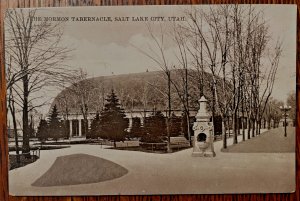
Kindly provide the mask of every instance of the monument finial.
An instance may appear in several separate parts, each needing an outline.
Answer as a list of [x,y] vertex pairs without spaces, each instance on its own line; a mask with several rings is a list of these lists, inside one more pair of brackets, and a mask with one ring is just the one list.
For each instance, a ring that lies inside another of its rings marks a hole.
[[197,113],[196,117],[196,121],[201,122],[199,121],[203,121],[205,122],[209,121],[210,117],[211,117],[207,110],[207,100],[203,95],[199,100],[199,107],[200,107]]

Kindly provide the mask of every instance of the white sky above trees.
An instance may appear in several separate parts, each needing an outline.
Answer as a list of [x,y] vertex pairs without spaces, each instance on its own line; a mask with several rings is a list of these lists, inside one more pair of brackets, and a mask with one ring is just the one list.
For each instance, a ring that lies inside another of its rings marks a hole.
[[[74,57],[67,63],[72,67],[85,69],[88,73],[90,77],[102,76],[115,74],[123,74],[149,71],[159,70],[156,64],[138,50],[135,46],[147,51],[148,45],[154,42],[149,38],[147,28],[144,22],[68,22],[65,24],[64,37],[61,44],[74,49],[72,53]],[[292,5],[261,5],[255,6],[259,9],[263,9],[265,14],[265,19],[269,25],[269,29],[274,45],[278,37],[283,43],[283,50],[275,82],[272,96],[279,100],[285,101],[289,93],[295,89],[296,83],[296,6]],[[75,16],[108,16],[112,17],[119,16],[184,16],[183,10],[190,6],[134,6],[130,7],[126,6],[115,7],[94,7],[56,8],[44,9],[38,12],[38,16]],[[176,59],[173,54],[176,50],[175,44],[169,43],[166,51],[169,56],[171,61]],[[60,91],[53,91],[51,94],[54,96]],[[207,9],[210,6],[201,6],[201,8]]]

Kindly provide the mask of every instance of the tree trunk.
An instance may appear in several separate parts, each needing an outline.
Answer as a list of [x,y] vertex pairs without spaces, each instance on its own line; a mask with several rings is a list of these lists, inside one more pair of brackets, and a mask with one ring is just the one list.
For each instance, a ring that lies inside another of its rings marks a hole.
[[242,110],[241,108],[242,112],[242,115],[241,120],[242,126],[241,124],[242,128],[242,140],[245,141],[245,120],[244,115],[245,117],[244,111],[245,113],[244,108],[244,99],[242,102]]
[[270,130],[271,128],[271,118],[269,118],[268,121],[268,128],[266,129]]
[[171,152],[170,141],[170,119],[168,116],[166,120],[167,120],[167,133],[168,137],[167,148],[167,152],[170,153]]
[[26,157],[30,157],[30,153],[29,136],[29,130],[28,125],[29,121],[28,116],[28,98],[29,94],[28,83],[28,75],[25,75],[23,79],[23,86],[24,90],[23,95],[23,113],[22,117],[23,123],[23,139],[22,152],[25,156]]
[[240,120],[239,116],[237,116],[236,125],[236,130],[237,136],[240,135]]
[[88,121],[87,116],[84,120],[84,135],[86,136],[88,132]]
[[170,141],[170,124],[171,108],[171,75],[169,70],[167,74],[168,80],[168,107],[167,128],[168,143],[167,144],[167,152],[169,153],[171,152]]
[[[212,89],[212,96],[213,94],[212,99],[212,123],[214,127],[215,123],[214,125],[215,110],[215,104],[217,103],[216,98],[217,98],[216,95],[216,87],[215,76],[213,73],[213,79],[212,86],[211,91]],[[213,128],[213,136],[215,136],[215,133]]]
[[191,147],[191,135],[190,128],[189,109],[189,102],[188,87],[188,70],[186,65],[185,68],[185,95],[186,109],[186,113],[188,130],[187,129],[188,133],[189,143]]
[[228,130],[228,137],[230,137],[230,129],[229,124],[230,126],[230,122],[229,118],[230,118],[229,116],[227,120]]
[[232,127],[234,128],[232,128],[233,132],[233,136],[234,140],[233,138],[233,144],[237,144],[238,143],[237,134],[237,128],[236,130],[237,125],[235,124],[237,123],[236,119],[237,121],[236,112],[234,112],[233,115]]
[[187,119],[187,128],[189,141],[189,145],[192,146],[191,136],[190,125],[190,121],[189,114],[186,115]]
[[223,140],[223,149],[226,149],[227,147],[227,135],[226,137],[227,134],[226,133],[225,122],[226,124],[225,120],[222,120],[222,126]]
[[[88,122],[87,117],[88,113],[88,109],[87,105],[84,100],[82,96],[81,98],[82,98],[81,102],[82,100],[82,105],[80,106],[81,112],[83,116],[83,130],[82,135],[86,136],[88,131]],[[81,121],[80,119],[79,121]]]
[[260,118],[257,122],[256,133],[258,135],[260,135],[261,124],[261,120]]
[[244,121],[245,121],[243,116],[241,119],[242,133],[242,140],[245,141],[245,134]]
[[247,134],[249,140],[251,137],[251,119],[249,116],[247,119]]
[[252,137],[255,137],[255,128],[256,128],[255,124],[255,120],[253,117],[252,122]]
[[17,127],[15,112],[14,100],[12,99],[9,103],[9,107],[11,112],[13,123],[14,135],[15,141],[16,153],[17,157],[17,161],[18,165],[20,163],[19,148],[18,136]]

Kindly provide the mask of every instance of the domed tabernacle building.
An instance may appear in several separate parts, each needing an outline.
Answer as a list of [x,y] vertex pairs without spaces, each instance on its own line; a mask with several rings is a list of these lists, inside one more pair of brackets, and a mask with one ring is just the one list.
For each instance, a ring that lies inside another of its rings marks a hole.
[[[156,111],[161,111],[166,117],[168,113],[167,106],[167,100],[165,92],[167,84],[165,76],[162,71],[154,71],[150,72],[129,74],[97,77],[83,80],[61,91],[54,100],[51,108],[56,104],[62,120],[68,121],[70,137],[81,137],[86,136],[87,130],[84,125],[84,119],[86,118],[88,123],[87,127],[90,128],[91,122],[97,112],[101,112],[105,103],[105,99],[112,89],[113,89],[125,111],[126,116],[129,120],[129,130],[132,124],[132,118],[138,117],[143,125],[143,119],[152,115]],[[200,90],[199,81],[194,76],[195,72],[190,69],[189,74],[193,75],[188,83],[189,105],[190,117],[194,117],[198,109],[198,100],[200,97]],[[171,86],[171,111],[174,116],[182,116],[183,110],[180,98],[174,86]],[[211,109],[212,104],[211,81],[211,75],[204,72],[204,94],[207,98]],[[182,80],[179,69],[171,71],[172,80],[180,87]]]

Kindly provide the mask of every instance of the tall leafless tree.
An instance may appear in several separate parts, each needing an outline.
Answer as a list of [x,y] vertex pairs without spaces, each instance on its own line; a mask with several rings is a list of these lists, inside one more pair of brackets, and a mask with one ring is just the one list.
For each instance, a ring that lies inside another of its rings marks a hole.
[[44,21],[35,21],[37,14],[37,10],[15,9],[11,9],[6,12],[5,24],[6,26],[5,32],[6,36],[5,40],[6,54],[6,58],[10,58],[11,75],[9,78],[7,88],[12,90],[16,94],[15,99],[15,104],[17,99],[22,111],[23,143],[22,152],[28,155],[30,150],[29,143],[29,111],[46,104],[44,101],[37,102],[37,100],[42,97],[37,95],[43,89],[48,86],[52,86],[57,83],[64,81],[71,71],[66,71],[65,60],[69,57],[70,49],[61,45],[61,41],[63,32],[63,24],[54,22]]
[[88,76],[87,72],[80,68],[78,74],[74,76],[74,77],[70,79],[71,87],[70,85],[69,89],[71,93],[70,96],[74,98],[75,104],[77,106],[79,106],[79,111],[82,115],[84,124],[83,125],[83,129],[85,136],[88,132],[88,116],[91,109],[96,109],[95,105],[103,105],[98,103],[102,101],[102,98],[97,99],[95,96],[103,94],[98,92],[102,90],[101,86],[95,86],[95,83],[93,82],[93,78],[88,78]]
[[167,123],[167,136],[168,140],[167,145],[167,151],[171,153],[170,138],[170,121],[172,108],[171,105],[171,96],[172,98],[171,91],[171,71],[172,67],[170,63],[169,64],[168,59],[166,55],[166,28],[161,23],[159,26],[159,30],[156,34],[151,26],[151,24],[146,24],[148,31],[150,37],[153,42],[155,50],[150,45],[148,49],[149,50],[142,50],[141,48],[137,47],[137,48],[141,53],[145,55],[154,62],[157,66],[159,68],[163,71],[166,79],[167,85],[167,89],[165,93],[167,97],[167,119],[166,117]]

